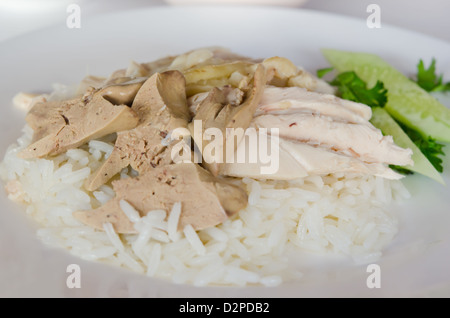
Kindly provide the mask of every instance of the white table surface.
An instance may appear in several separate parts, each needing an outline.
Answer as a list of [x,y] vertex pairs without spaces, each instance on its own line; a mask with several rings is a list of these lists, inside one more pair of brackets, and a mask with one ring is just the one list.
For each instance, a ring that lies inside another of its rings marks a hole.
[[[450,40],[448,12],[450,12],[450,0],[444,0],[361,0],[310,0],[301,8],[330,12],[365,19],[371,14],[366,12],[367,6],[372,3],[378,4],[381,9],[381,24],[386,23],[416,31],[448,41]],[[126,1],[110,0],[1,0],[0,4],[0,42],[43,27],[60,24],[64,25],[68,14],[66,10],[68,5],[73,3],[79,4],[81,11],[81,19],[88,18],[102,13],[128,9],[167,5],[164,0],[130,0]]]

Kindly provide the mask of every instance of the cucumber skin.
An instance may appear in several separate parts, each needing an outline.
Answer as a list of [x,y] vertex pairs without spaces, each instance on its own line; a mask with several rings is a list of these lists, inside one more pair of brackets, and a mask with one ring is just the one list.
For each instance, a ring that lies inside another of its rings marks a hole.
[[365,53],[350,52],[328,49],[323,49],[322,53],[332,66],[339,72],[350,71],[355,71],[360,78],[367,82],[368,86],[371,87],[379,80],[383,82],[388,91],[388,101],[385,107],[389,114],[397,120],[405,125],[418,131],[425,136],[429,136],[439,141],[450,142],[450,110],[443,105],[435,98],[386,62],[377,55]]
[[397,123],[386,110],[380,107],[374,107],[372,110],[372,114],[371,123],[382,131],[384,135],[390,135],[393,137],[395,144],[403,148],[410,148],[413,152],[412,159],[415,165],[411,166],[405,166],[404,168],[426,176],[444,185],[446,184],[440,174],[423,154],[420,150],[411,140]]

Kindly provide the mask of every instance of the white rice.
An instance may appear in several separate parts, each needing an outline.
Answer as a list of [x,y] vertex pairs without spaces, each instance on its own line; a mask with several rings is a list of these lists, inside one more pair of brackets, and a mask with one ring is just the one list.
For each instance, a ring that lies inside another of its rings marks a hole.
[[187,224],[183,230],[183,233],[193,249],[195,250],[198,255],[205,255],[206,253],[206,249],[196,232],[190,224]]
[[[258,181],[245,177],[241,182],[249,192],[248,206],[236,216],[220,225],[197,232],[189,225],[177,232],[182,205],[178,202],[168,211],[151,211],[143,218],[127,201],[121,201],[120,206],[137,230],[137,234],[117,235],[109,223],[104,223],[104,231],[98,231],[84,225],[72,217],[72,212],[95,208],[106,202],[114,196],[113,188],[107,184],[90,194],[83,187],[83,182],[109,155],[113,145],[108,140],[92,141],[79,149],[74,149],[50,159],[23,160],[17,157],[17,153],[31,142],[32,130],[25,126],[23,136],[8,149],[0,168],[0,176],[5,182],[10,199],[28,204],[26,212],[42,226],[36,233],[44,243],[62,247],[81,258],[120,266],[149,276],[169,278],[175,283],[201,285],[224,285],[241,286],[257,284],[274,287],[290,279],[302,279],[302,268],[297,266],[291,256],[300,251],[328,254],[332,253],[346,255],[359,263],[373,262],[380,257],[383,249],[392,241],[398,230],[396,217],[389,209],[390,203],[410,196],[400,181],[391,181],[377,177],[352,174],[337,174],[320,177],[316,176],[290,182]],[[136,174],[130,169],[124,169],[120,175],[127,178]]]

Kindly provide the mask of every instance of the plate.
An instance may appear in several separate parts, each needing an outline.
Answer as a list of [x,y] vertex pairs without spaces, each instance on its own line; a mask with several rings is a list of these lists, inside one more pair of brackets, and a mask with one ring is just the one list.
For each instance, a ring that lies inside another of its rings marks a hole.
[[[51,90],[51,83],[75,84],[87,74],[108,75],[113,70],[126,67],[131,60],[146,62],[171,54],[178,54],[194,48],[210,46],[224,46],[237,53],[254,57],[284,56],[311,71],[328,66],[319,50],[324,47],[377,53],[406,74],[412,74],[420,57],[428,62],[435,56],[440,71],[450,75],[450,44],[436,39],[383,24],[381,29],[368,29],[366,21],[306,10],[258,7],[160,7],[103,15],[81,20],[81,29],[69,29],[64,22],[53,27],[19,37],[0,44],[1,85],[0,90],[0,149],[2,157],[7,146],[16,140],[24,123],[24,113],[14,108],[10,99],[19,91],[44,92]],[[17,297],[377,297],[450,296],[450,274],[448,270],[450,258],[450,200],[448,188],[418,176],[406,178],[405,182],[413,198],[400,206],[392,206],[400,216],[399,234],[378,262],[381,276],[381,288],[368,288],[366,282],[370,275],[367,266],[359,266],[345,262],[336,264],[320,257],[310,264],[303,280],[287,282],[277,287],[222,288],[175,285],[164,280],[148,278],[117,268],[81,260],[62,250],[49,248],[40,243],[35,235],[35,224],[1,191],[0,196],[2,209],[0,216],[0,296]],[[79,264],[81,271],[81,288],[69,289],[66,284],[68,264]],[[450,162],[448,156],[444,163],[446,171],[444,178],[450,185]]]

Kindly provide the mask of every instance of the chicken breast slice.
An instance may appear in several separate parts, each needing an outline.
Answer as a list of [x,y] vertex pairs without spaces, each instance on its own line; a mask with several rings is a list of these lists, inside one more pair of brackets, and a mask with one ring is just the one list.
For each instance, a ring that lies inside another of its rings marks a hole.
[[307,89],[298,87],[279,87],[269,86],[265,88],[263,96],[255,115],[256,116],[267,114],[287,114],[303,112],[319,114],[333,117],[337,119],[355,123],[366,123],[372,116],[371,108],[366,105],[342,99],[330,94],[325,94],[309,91]]
[[[398,179],[402,177],[389,168],[388,164],[401,165],[412,164],[410,149],[404,149],[395,145],[391,136],[385,136],[368,121],[372,115],[371,108],[366,105],[342,99],[331,94],[313,92],[301,87],[279,87],[267,85],[250,126],[254,128],[278,128],[280,137],[279,154],[279,167],[277,172],[271,175],[261,175],[262,168],[268,165],[262,162],[224,163],[223,174],[231,176],[278,179],[286,180],[299,178],[312,174],[324,174],[336,172],[352,172],[370,174],[392,179]],[[201,93],[193,96],[187,101],[191,112],[195,114],[199,105],[206,97],[208,93]],[[249,154],[249,143],[243,141],[238,146],[237,153]]]
[[411,159],[412,151],[395,145],[392,136],[383,136],[380,130],[376,128],[368,122],[364,124],[335,121],[332,117],[312,114],[297,113],[282,115],[262,115],[254,118],[252,124],[259,128],[278,128],[280,137],[299,141],[310,144],[324,147],[353,156],[365,162],[374,163],[384,163],[396,165],[404,165],[413,164]]
[[[382,163],[367,163],[348,155],[338,153],[329,149],[315,146],[289,139],[279,138],[277,144],[278,156],[271,156],[271,163],[263,162],[258,155],[256,162],[250,162],[248,159],[250,151],[255,151],[254,145],[255,141],[251,143],[244,139],[239,145],[236,152],[237,156],[245,156],[247,160],[243,162],[225,163],[223,169],[223,174],[235,177],[249,177],[257,179],[288,180],[292,180],[305,177],[309,175],[324,175],[341,172],[373,175],[395,180],[402,178],[402,175],[398,174]],[[277,166],[278,169],[269,174],[262,174],[263,169],[270,165]],[[264,134],[257,134],[257,142],[259,145],[259,138],[267,138],[268,136]],[[270,142],[277,142],[273,140]]]
[[[259,116],[265,114],[287,114],[303,112],[321,114],[333,117],[340,120],[358,123],[365,123],[371,118],[372,114],[371,108],[366,105],[339,98],[334,95],[315,92],[310,91],[305,88],[297,87],[286,87],[266,86],[262,98],[256,111],[254,116]],[[199,104],[205,99],[209,92],[205,92],[191,96],[188,100],[188,105],[192,114],[196,113]],[[239,88],[226,88],[230,94],[230,103],[238,104],[242,100],[242,96],[239,100]]]
[[323,175],[331,173],[346,172],[366,174],[378,176],[390,179],[401,179],[403,176],[393,171],[393,170],[381,163],[367,163],[350,156],[339,154],[321,147],[317,147],[299,142],[286,140],[280,143],[280,147],[296,159],[305,169],[309,175]]

